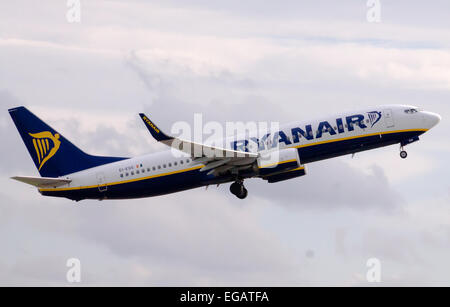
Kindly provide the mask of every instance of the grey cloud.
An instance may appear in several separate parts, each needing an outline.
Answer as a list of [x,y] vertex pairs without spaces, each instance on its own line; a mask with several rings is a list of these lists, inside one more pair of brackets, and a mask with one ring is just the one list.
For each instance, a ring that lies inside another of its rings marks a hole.
[[[0,236],[7,245],[2,255],[16,255],[15,264],[5,263],[7,257],[0,262],[7,270],[7,277],[16,276],[12,281],[36,280],[40,275],[40,281],[64,283],[66,268],[64,264],[67,258],[77,256],[87,264],[85,282],[113,281],[116,277],[130,281],[157,282],[164,284],[191,282],[203,278],[226,282],[233,281],[259,281],[276,276],[275,280],[286,278],[291,280],[295,279],[295,264],[275,238],[249,219],[251,212],[237,207],[227,207],[220,197],[212,204],[197,201],[199,194],[194,191],[186,194],[183,203],[174,204],[174,197],[136,201],[127,201],[126,205],[115,202],[83,202],[74,206],[74,202],[40,199],[38,201],[2,203],[6,208],[14,212],[2,225]],[[150,271],[152,275],[145,277],[138,273],[132,274],[134,265]],[[17,226],[20,230],[11,238],[5,237]],[[98,261],[102,261],[102,257],[107,257],[111,262],[99,265]],[[116,272],[110,273],[103,270],[109,267],[116,267]],[[34,239],[32,244],[27,243],[30,237]],[[279,262],[280,257],[286,261]]]
[[381,168],[375,165],[372,168],[372,174],[366,174],[361,171],[351,167],[340,159],[335,159],[320,163],[307,165],[308,171],[306,176],[283,182],[273,184],[269,184],[265,182],[249,182],[248,187],[255,195],[275,201],[280,202],[293,208],[302,209],[317,209],[321,210],[325,209],[348,208],[355,210],[377,209],[387,212],[394,212],[400,209],[404,201],[400,195],[392,188],[383,172]]
[[262,230],[248,219],[248,213],[238,208],[228,208],[221,205],[215,205],[211,203],[197,203],[189,196],[194,194],[189,192],[185,197],[185,204],[176,206],[167,204],[162,207],[159,202],[152,205],[152,201],[143,201],[138,204],[113,209],[105,217],[105,223],[100,226],[95,224],[87,223],[81,226],[83,235],[107,245],[117,253],[124,256],[150,257],[157,262],[169,262],[188,267],[196,267],[202,270],[204,274],[221,274],[230,278],[237,273],[250,275],[262,271],[289,271],[290,266],[278,263],[277,258],[283,256],[284,251],[273,239],[271,235]]
[[404,233],[396,233],[391,231],[387,233],[381,229],[370,229],[364,234],[363,243],[363,253],[368,257],[373,256],[385,260],[395,261],[406,265],[423,264],[424,260],[420,254],[420,252],[412,241],[417,238],[411,237],[405,238]]
[[[206,77],[199,77],[193,72],[186,68],[187,76],[182,80],[192,83],[200,82],[202,86],[202,95],[208,101],[193,101],[187,97],[183,100],[173,94],[186,86],[180,79],[177,83],[168,80],[169,76],[160,73],[161,67],[153,71],[151,66],[140,59],[136,51],[132,51],[125,61],[126,65],[132,70],[145,86],[150,94],[154,99],[144,107],[146,112],[158,116],[154,119],[162,122],[161,126],[181,120],[193,124],[194,113],[201,113],[204,117],[204,121],[218,121],[223,123],[227,120],[234,121],[276,121],[288,112],[278,108],[276,104],[257,94],[254,81],[225,71],[217,75],[210,75]],[[217,97],[213,90],[219,89],[220,93],[231,87],[236,87],[245,89],[237,102],[233,100],[234,95]],[[162,65],[170,65],[167,59]]]
[[119,132],[115,127],[102,124],[98,125],[95,130],[90,133],[81,132],[77,127],[81,124],[75,119],[65,119],[58,122],[59,125],[65,130],[70,132],[73,139],[79,142],[79,144],[73,141],[72,142],[82,149],[92,154],[115,156],[121,156],[128,157],[134,155],[132,148],[137,146],[140,148],[149,143],[145,139],[140,141],[137,136],[140,134],[133,134],[125,132]]

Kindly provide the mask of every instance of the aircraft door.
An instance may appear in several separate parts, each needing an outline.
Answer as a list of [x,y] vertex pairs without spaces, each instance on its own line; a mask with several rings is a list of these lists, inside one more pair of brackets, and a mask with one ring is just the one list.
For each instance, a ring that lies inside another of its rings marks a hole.
[[106,180],[105,176],[103,172],[99,173],[96,174],[97,178],[98,188],[100,192],[105,192],[107,189]]
[[391,128],[395,126],[394,118],[393,117],[392,110],[390,109],[384,109],[383,111],[384,119],[386,126],[386,128]]

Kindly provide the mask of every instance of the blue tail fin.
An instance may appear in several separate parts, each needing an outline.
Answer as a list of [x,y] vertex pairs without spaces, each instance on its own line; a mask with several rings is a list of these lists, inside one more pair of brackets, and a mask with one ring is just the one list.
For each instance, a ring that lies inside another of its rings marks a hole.
[[127,158],[93,156],[85,153],[78,148],[60,134],[45,123],[24,107],[22,106],[14,108],[8,110],[34,162],[39,172],[42,177],[55,177],[62,176],[79,171],[101,165],[125,159]]

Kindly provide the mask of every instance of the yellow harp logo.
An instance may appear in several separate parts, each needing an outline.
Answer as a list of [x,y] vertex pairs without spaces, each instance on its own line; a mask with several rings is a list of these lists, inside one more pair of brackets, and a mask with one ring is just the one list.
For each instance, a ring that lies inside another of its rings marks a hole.
[[33,138],[32,141],[38,158],[39,166],[39,171],[45,163],[53,156],[55,155],[59,148],[61,143],[59,140],[60,135],[56,132],[54,136],[50,131],[44,131],[46,132],[34,133],[35,134],[29,133],[29,135]]

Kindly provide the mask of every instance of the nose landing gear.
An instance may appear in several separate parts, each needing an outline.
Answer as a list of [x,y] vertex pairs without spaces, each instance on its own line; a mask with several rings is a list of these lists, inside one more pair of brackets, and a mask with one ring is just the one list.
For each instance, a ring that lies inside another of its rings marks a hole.
[[400,156],[402,159],[406,159],[407,157],[407,153],[404,149],[403,151],[403,146],[401,146],[400,148],[401,152],[400,150]]
[[240,199],[244,199],[247,197],[248,193],[247,189],[245,188],[243,184],[243,180],[236,180],[235,182],[230,185],[230,192]]

